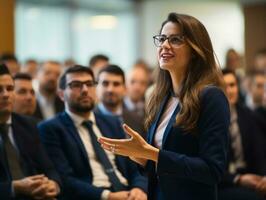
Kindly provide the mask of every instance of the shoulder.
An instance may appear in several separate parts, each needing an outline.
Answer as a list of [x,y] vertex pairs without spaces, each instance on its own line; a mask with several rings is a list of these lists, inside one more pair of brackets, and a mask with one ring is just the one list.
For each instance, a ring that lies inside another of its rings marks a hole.
[[120,122],[119,121],[116,117],[102,114],[102,113],[95,111],[94,113],[96,121],[100,124],[107,124],[111,126],[113,126],[118,125],[116,124]]
[[206,104],[210,105],[217,104],[224,104],[224,106],[229,106],[229,104],[226,96],[224,92],[221,88],[214,86],[207,86],[201,90],[199,97],[200,97],[201,106],[205,106]]
[[215,98],[220,97],[224,97],[226,98],[225,94],[221,88],[214,86],[207,86],[203,88],[200,93],[200,98],[202,99],[211,97],[213,98],[217,97]]
[[58,114],[54,117],[50,119],[46,120],[43,121],[38,124],[38,127],[42,127],[51,126],[49,127],[53,126],[57,126],[61,124],[66,120],[66,116],[64,115],[67,115],[63,112],[64,113],[60,113]]
[[95,117],[97,126],[102,130],[112,130],[111,132],[118,137],[124,137],[124,133],[120,122],[117,118],[113,116],[109,116],[94,112]]
[[21,115],[16,113],[12,113],[12,119],[14,124],[17,125],[21,124],[22,125],[25,127],[26,126],[37,126],[37,122],[38,122],[35,118],[23,115]]

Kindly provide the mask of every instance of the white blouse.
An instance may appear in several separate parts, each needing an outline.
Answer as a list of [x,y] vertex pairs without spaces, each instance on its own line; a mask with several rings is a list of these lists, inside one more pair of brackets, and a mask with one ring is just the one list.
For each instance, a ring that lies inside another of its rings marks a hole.
[[176,97],[170,97],[170,99],[169,99],[163,114],[160,119],[159,124],[159,125],[156,130],[154,140],[155,147],[160,148],[161,148],[162,144],[163,136],[170,119],[174,112],[176,108],[179,103],[179,99]]

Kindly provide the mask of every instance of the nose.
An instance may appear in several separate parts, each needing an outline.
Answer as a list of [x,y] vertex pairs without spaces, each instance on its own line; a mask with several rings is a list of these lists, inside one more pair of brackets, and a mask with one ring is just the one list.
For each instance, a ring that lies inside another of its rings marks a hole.
[[166,38],[164,42],[162,43],[161,47],[164,48],[170,48],[169,38]]
[[9,91],[5,88],[3,88],[1,92],[4,97],[8,97],[10,95],[10,91]]

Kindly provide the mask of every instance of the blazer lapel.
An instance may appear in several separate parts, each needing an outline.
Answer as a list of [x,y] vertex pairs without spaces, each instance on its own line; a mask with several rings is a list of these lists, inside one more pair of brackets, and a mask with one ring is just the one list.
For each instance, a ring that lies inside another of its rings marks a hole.
[[88,156],[85,148],[83,143],[75,126],[72,120],[68,115],[66,112],[63,112],[61,116],[61,120],[64,125],[66,126],[67,132],[68,133],[73,137],[75,141],[78,145],[79,148],[84,156],[84,157],[87,161],[88,163]]
[[170,95],[169,93],[163,100],[161,105],[160,106],[159,112],[156,117],[154,123],[153,122],[148,132],[148,136],[147,137],[148,141],[146,141],[150,144],[154,143],[153,142],[154,135],[159,122],[160,118],[163,113],[163,111],[166,105]]
[[162,147],[160,148],[163,148],[167,137],[170,132],[170,131],[173,127],[174,123],[175,125],[176,117],[177,114],[180,110],[180,103],[178,103],[177,107],[176,107],[174,112],[171,117],[169,121],[163,136]]

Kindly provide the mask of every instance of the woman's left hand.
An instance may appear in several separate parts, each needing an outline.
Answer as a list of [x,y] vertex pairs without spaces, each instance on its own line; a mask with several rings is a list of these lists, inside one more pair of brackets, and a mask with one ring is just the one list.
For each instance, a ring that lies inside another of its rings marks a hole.
[[138,133],[125,124],[123,126],[124,130],[127,134],[131,136],[131,138],[129,139],[112,139],[104,137],[100,137],[98,141],[100,142],[102,147],[107,150],[119,155],[127,156],[132,157],[146,159],[152,160],[156,162],[157,162],[159,149],[156,148],[147,143]]

